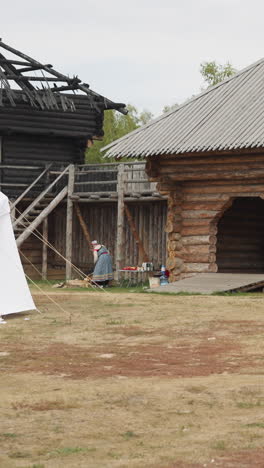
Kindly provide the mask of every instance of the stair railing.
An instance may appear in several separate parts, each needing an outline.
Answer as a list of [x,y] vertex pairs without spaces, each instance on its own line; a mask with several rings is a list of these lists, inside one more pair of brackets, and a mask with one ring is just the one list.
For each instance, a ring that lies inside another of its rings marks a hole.
[[32,188],[38,183],[40,179],[46,175],[52,165],[52,163],[48,164],[50,165],[47,165],[43,172],[34,180],[20,196],[13,202],[10,205],[11,210],[13,210],[18,203],[24,198],[27,193],[29,193]]
[[[37,197],[14,222],[13,224],[13,228],[15,228],[32,209],[45,197],[45,195],[49,193],[51,189],[55,186],[62,177],[69,171],[70,165],[68,165],[52,183],[43,191]],[[13,208],[12,206],[11,209]]]

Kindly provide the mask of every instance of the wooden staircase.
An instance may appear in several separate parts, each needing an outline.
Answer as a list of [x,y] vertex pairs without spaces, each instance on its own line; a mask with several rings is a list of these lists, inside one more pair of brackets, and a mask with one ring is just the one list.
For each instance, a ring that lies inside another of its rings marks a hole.
[[[59,175],[56,179],[51,182],[33,201],[24,211],[23,213],[19,213],[19,215],[13,222],[13,227],[16,239],[17,246],[20,247],[23,243],[54,209],[65,197],[68,193],[68,183],[58,190],[57,187],[63,176],[68,175],[69,167],[68,165]],[[17,199],[11,207],[13,211],[18,201]],[[23,198],[24,194],[19,197],[19,202]]]

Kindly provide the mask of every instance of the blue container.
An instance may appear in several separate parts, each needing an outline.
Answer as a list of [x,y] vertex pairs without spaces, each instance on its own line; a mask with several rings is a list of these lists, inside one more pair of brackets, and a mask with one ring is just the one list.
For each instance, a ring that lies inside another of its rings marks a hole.
[[166,267],[162,265],[161,269],[160,284],[161,286],[169,284],[168,283],[168,279],[166,275]]

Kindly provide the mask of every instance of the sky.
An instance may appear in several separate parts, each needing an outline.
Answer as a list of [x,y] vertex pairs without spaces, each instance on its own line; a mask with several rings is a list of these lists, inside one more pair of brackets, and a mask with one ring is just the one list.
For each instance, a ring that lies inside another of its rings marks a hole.
[[165,105],[180,104],[193,95],[198,94],[205,85],[200,73],[200,64],[207,61],[215,61],[220,64],[231,63],[235,69],[239,70],[264,57],[264,30],[263,26],[264,8],[264,0],[96,0],[47,0],[40,2],[33,0],[12,0],[1,5],[1,14],[2,24],[0,36],[4,42],[43,63],[51,63],[56,70],[70,76],[77,75],[84,82],[88,83],[93,90],[116,102],[134,105],[139,111],[148,110],[155,116],[160,115]]

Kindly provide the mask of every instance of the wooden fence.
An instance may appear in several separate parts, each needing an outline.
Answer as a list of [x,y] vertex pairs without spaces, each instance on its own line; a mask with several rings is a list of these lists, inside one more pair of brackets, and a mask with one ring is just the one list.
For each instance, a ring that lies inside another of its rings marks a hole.
[[[72,263],[86,273],[93,269],[93,259],[87,243],[87,232],[90,239],[96,239],[107,246],[112,254],[114,266],[117,271],[125,266],[137,266],[147,259],[154,264],[154,268],[159,268],[166,258],[166,234],[164,230],[167,214],[167,200],[157,192],[156,184],[148,181],[145,171],[145,163],[127,163],[123,164],[84,165],[72,167],[70,189],[68,200],[63,201],[48,217],[48,239],[55,248]],[[60,256],[49,249],[48,254],[48,265],[43,267],[43,256],[41,243],[32,236],[21,249],[29,255],[32,250],[32,259],[34,264],[42,258],[41,264],[37,264],[39,270],[52,272],[52,277],[64,274],[65,262]],[[62,170],[51,168],[49,175],[49,182],[59,174]],[[69,278],[75,276],[74,270],[69,265],[65,275]],[[35,276],[34,272],[30,269],[30,273]]]

